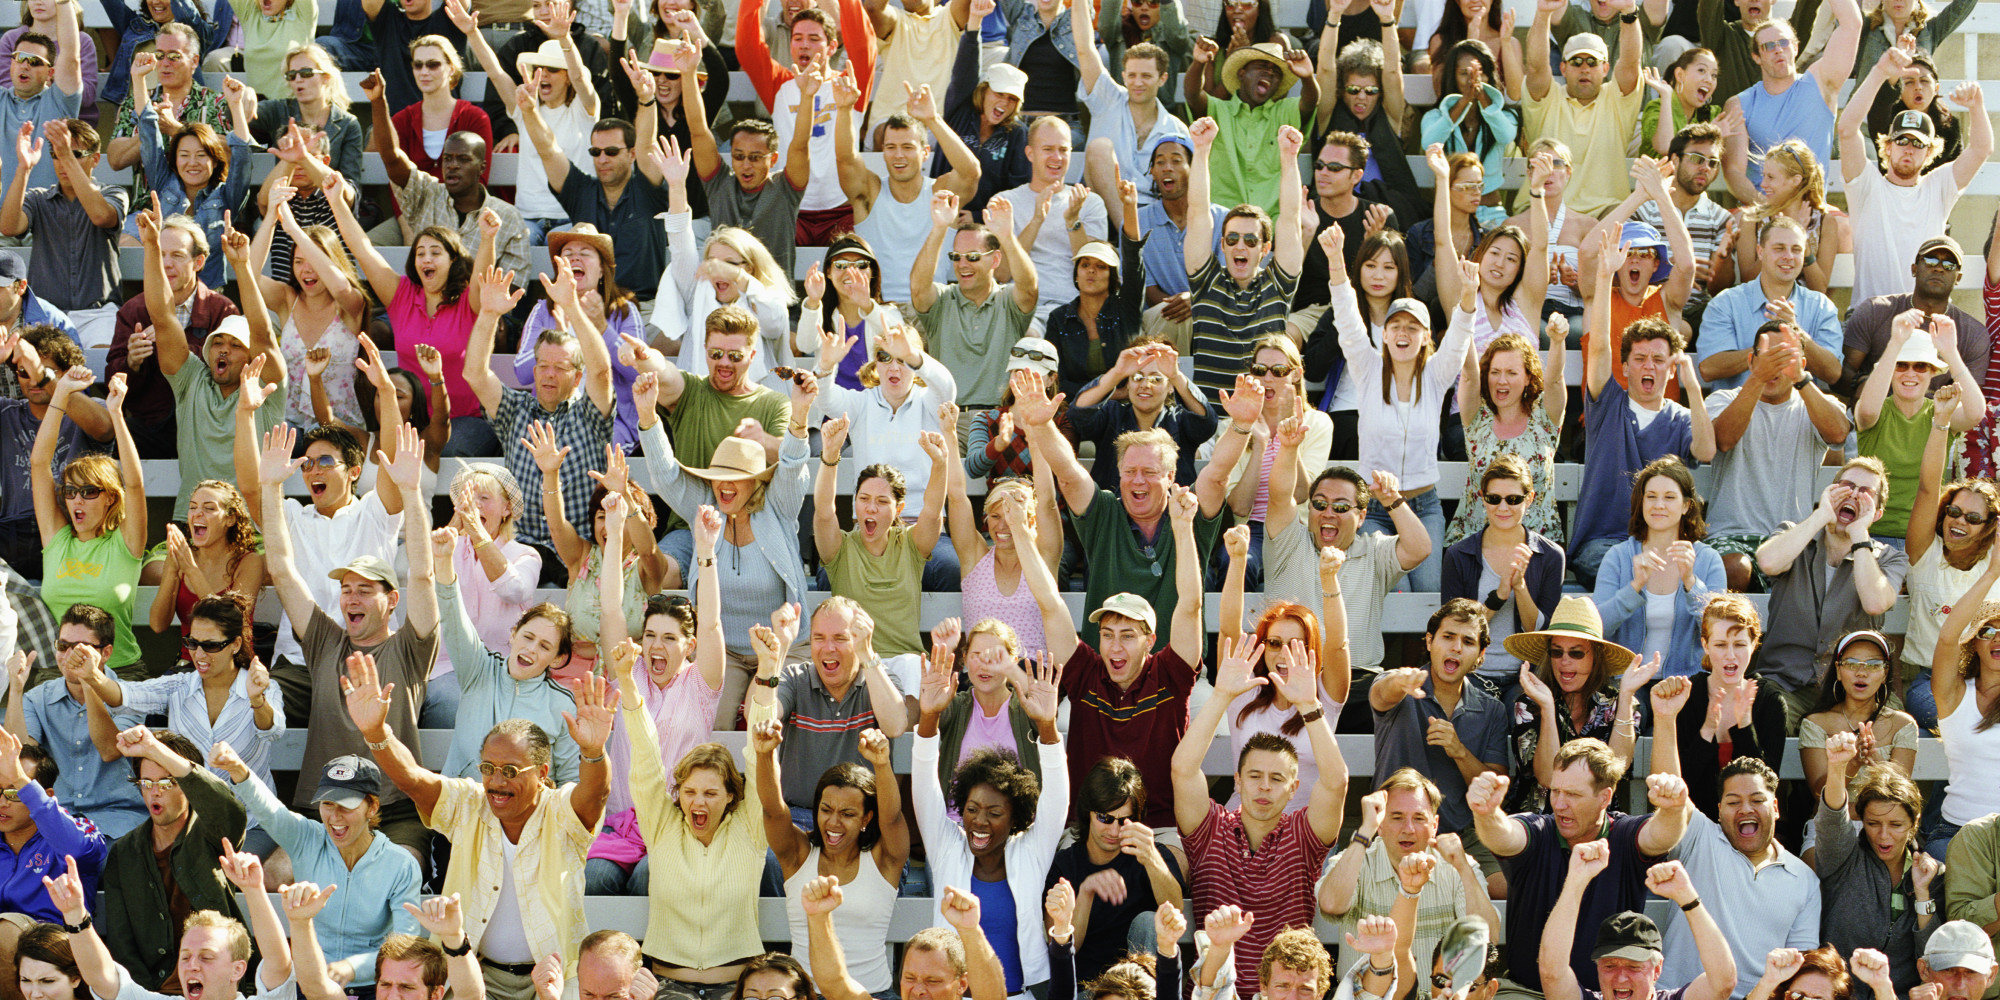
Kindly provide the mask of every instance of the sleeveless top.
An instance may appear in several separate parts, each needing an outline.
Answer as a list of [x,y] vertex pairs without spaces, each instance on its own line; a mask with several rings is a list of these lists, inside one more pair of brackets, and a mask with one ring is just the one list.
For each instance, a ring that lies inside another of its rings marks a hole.
[[[865,219],[854,226],[855,233],[867,240],[881,261],[882,276],[882,301],[905,304],[911,300],[910,278],[916,252],[925,244],[931,228],[930,208],[933,191],[933,179],[924,176],[918,195],[907,204],[898,201],[891,192],[888,181],[884,182]],[[849,351],[850,356],[859,355],[860,351]],[[901,49],[909,46],[897,45],[891,49]]]
[[[1012,595],[1000,593],[994,570],[995,552],[991,549],[969,570],[963,574],[961,583],[963,619],[968,630],[976,623],[990,618],[999,620],[1011,626],[1016,633],[1023,651],[1044,650],[1047,642],[1039,606],[1024,579],[1018,582]],[[1051,651],[1066,659],[1070,650]]]
[[[833,931],[848,964],[848,973],[866,990],[877,995],[896,986],[885,943],[899,888],[885,880],[870,852],[862,851],[854,883],[842,885],[842,904],[833,914]],[[793,955],[804,954],[809,950],[808,930],[801,899],[805,884],[818,876],[820,849],[812,847],[800,868],[784,881],[786,909]]]
[[[322,378],[331,414],[336,421],[354,427],[365,427],[355,390],[358,373],[354,363],[359,353],[358,336],[346,327],[344,321],[337,320],[322,333],[317,345],[330,349],[330,363]],[[320,423],[314,414],[306,365],[307,346],[297,326],[295,315],[288,318],[280,334],[279,347],[287,368],[290,383],[286,401],[285,421],[295,428],[312,428]]]
[[1752,152],[1748,166],[1749,180],[1753,186],[1761,183],[1762,153],[1788,139],[1799,138],[1810,148],[1821,164],[1830,163],[1835,120],[1833,109],[1823,95],[1815,78],[1801,75],[1782,93],[1771,95],[1760,81],[1738,95]]
[[[1569,209],[1566,204],[1561,206],[1549,220],[1547,238],[1547,243],[1552,260],[1556,255],[1561,233],[1566,222]],[[1580,296],[1561,283],[1552,281],[1548,285],[1545,296],[1547,300],[1558,302],[1570,306],[1579,307],[1583,304]],[[1483,349],[1485,343],[1476,341],[1476,349]],[[1480,116],[1468,115],[1475,118]]]
[[[573,630],[578,637],[594,643],[599,640],[602,610],[596,578],[600,570],[603,551],[602,546],[592,546],[584,568],[566,592],[565,609],[571,617]],[[646,596],[643,591],[634,556],[628,559],[624,580],[623,610],[629,635],[638,636],[643,628],[643,614]]]
[[1991,776],[2000,770],[2000,726],[1976,732],[1981,717],[1975,676],[1967,680],[1964,694],[1956,710],[1939,720],[1939,729],[1947,759],[1950,778],[1942,809],[1945,821],[1961,826],[1981,817],[2000,811],[2000,784],[1993,781]]

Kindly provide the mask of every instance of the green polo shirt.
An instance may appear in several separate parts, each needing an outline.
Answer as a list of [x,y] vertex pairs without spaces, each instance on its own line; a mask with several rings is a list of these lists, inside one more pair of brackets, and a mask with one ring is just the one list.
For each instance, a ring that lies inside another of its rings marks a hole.
[[958,406],[988,408],[998,406],[1007,385],[1008,350],[1025,334],[1033,318],[1033,310],[1022,310],[1016,302],[1012,284],[997,285],[982,304],[970,301],[956,283],[933,285],[937,297],[928,311],[914,311],[912,319],[926,337],[929,353],[948,368],[958,383]]

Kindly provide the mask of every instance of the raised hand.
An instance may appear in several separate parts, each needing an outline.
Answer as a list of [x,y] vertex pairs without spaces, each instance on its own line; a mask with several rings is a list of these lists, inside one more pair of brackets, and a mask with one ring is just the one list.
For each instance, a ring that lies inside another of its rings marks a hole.
[[77,923],[88,913],[89,897],[86,896],[75,857],[66,855],[66,864],[56,877],[43,876],[43,884],[52,904],[67,918],[75,918],[71,923]]
[[1533,664],[1523,662],[1519,668],[1518,679],[1522,691],[1543,713],[1555,711],[1555,699],[1552,691],[1537,673]]
[[1271,682],[1269,678],[1255,676],[1253,669],[1262,656],[1262,643],[1246,633],[1236,641],[1219,640],[1217,673],[1214,686],[1217,696],[1232,698]]
[[841,905],[842,897],[839,878],[835,876],[821,876],[812,879],[806,883],[801,892],[801,906],[806,915],[811,916],[830,914]]
[[520,444],[529,451],[531,457],[546,480],[557,473],[570,451],[569,446],[559,446],[552,425],[545,421],[537,421],[529,424],[527,436],[519,439]]
[[1187,917],[1180,905],[1169,902],[1160,905],[1155,912],[1155,922],[1156,940],[1162,948],[1167,947],[1169,942],[1178,942],[1187,930]]
[[[1045,892],[1044,907],[1048,922],[1050,937],[1066,940],[1073,932],[1073,919],[1077,898],[1077,891],[1064,876]],[[1110,871],[1106,869],[1098,874]]]
[[823,455],[839,456],[844,445],[851,425],[851,418],[845,414],[828,419],[821,424],[822,448]]
[[1059,684],[1064,664],[1055,661],[1045,649],[1038,658],[1029,657],[1025,668],[1018,666],[1010,673],[1009,679],[1015,688],[1025,713],[1031,721],[1053,726],[1056,717],[1059,698]]
[[1636,696],[1639,691],[1656,676],[1661,666],[1661,656],[1656,652],[1652,657],[1642,660],[1636,658],[1628,667],[1627,671],[1620,677],[1619,684],[1621,696]]
[[1210,939],[1212,947],[1231,948],[1249,932],[1254,921],[1254,914],[1236,905],[1226,905],[1213,908],[1204,921],[1203,928]]
[[861,755],[873,768],[879,770],[890,765],[891,744],[888,738],[880,729],[870,728],[863,731],[860,737],[858,748]]
[[612,692],[610,682],[595,674],[587,674],[580,678],[576,690],[576,713],[562,712],[568,731],[584,757],[601,757],[612,730],[617,698]]
[[1428,883],[1438,861],[1435,856],[1423,851],[1413,851],[1403,856],[1396,866],[1396,876],[1403,891],[1409,893],[1417,893]]
[[[1211,149],[1219,133],[1219,124],[1212,118],[1204,116],[1189,125],[1190,138],[1198,155],[1204,153]],[[1205,39],[1197,43],[1196,61],[1202,61],[1201,54],[1205,42],[1207,50],[1212,54],[1214,50],[1214,44]]]
[[761,756],[775,753],[783,742],[783,724],[774,719],[765,719],[752,726],[750,730],[749,742],[752,753]]
[[259,466],[259,481],[264,484],[280,484],[290,477],[294,471],[302,467],[305,460],[292,458],[297,432],[287,425],[281,424],[265,433]]
[[[511,271],[504,271],[497,267],[489,267],[478,282],[478,307],[480,312],[495,315],[503,314],[513,309],[525,293],[524,289],[513,289],[515,274]],[[566,268],[558,268],[559,273],[566,276],[570,273]],[[573,279],[569,284],[573,292]]]
[[940,904],[940,908],[946,921],[963,934],[971,931],[979,925],[980,906],[977,898],[968,891],[954,886],[945,886]]
[[1579,878],[1586,883],[1598,876],[1608,868],[1610,860],[1610,848],[1608,840],[1598,839],[1575,846],[1571,852],[1568,870],[1568,878]]
[[1646,888],[1655,894],[1679,904],[1691,902],[1696,898],[1696,890],[1689,874],[1680,861],[1670,860],[1651,866],[1646,875]]
[[288,921],[294,923],[303,923],[314,919],[321,913],[338,886],[330,884],[323,888],[309,880],[281,886],[280,891],[282,909]]
[[1501,810],[1509,784],[1509,777],[1482,771],[1471,783],[1466,794],[1466,804],[1474,815],[1496,815]]
[[363,735],[381,730],[385,726],[394,687],[393,683],[384,685],[379,682],[379,674],[373,655],[354,651],[346,659],[347,673],[340,681],[349,716]]
[[234,850],[229,839],[225,837],[222,841],[222,851],[218,859],[219,866],[229,881],[244,892],[265,892],[262,863],[258,856],[250,852]]
[[[1380,955],[1394,950],[1397,934],[1397,926],[1394,919],[1384,914],[1372,914],[1362,918],[1356,925],[1356,931],[1344,934],[1347,947],[1354,952],[1366,955]],[[1426,854],[1405,855],[1405,862],[1414,858],[1429,858]]]
[[1647,776],[1648,799],[1656,811],[1672,811],[1683,807],[1688,801],[1688,788],[1684,780],[1673,774],[1661,773]]
[[1775,984],[1789,981],[1803,966],[1803,953],[1797,949],[1787,948],[1777,948],[1767,953],[1765,968],[1762,979]]
[[928,717],[942,713],[956,694],[957,686],[954,646],[936,644],[934,639],[933,650],[925,666],[919,689],[919,710],[922,715]]

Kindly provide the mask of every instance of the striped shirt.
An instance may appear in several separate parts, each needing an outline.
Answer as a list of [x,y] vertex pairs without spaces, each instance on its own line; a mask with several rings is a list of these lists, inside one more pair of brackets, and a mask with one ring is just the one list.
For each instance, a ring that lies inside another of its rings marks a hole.
[[[1996,472],[1995,449],[2000,447],[2000,427],[1996,427],[1996,409],[1989,409],[1984,419],[1969,434],[1965,449],[1966,475],[1978,477],[1992,477]],[[2000,397],[2000,366],[2000,284],[1988,279],[1983,285],[1982,294],[1987,334],[1994,347],[1986,371],[1978,373],[1982,379],[1982,393],[1990,400]]]
[[1212,802],[1205,818],[1184,841],[1189,859],[1194,905],[1193,921],[1198,925],[1219,905],[1237,905],[1256,914],[1256,922],[1236,947],[1237,993],[1242,1000],[1251,1000],[1260,990],[1258,967],[1264,950],[1280,931],[1295,927],[1311,928],[1315,912],[1314,888],[1330,846],[1320,841],[1313,831],[1306,808],[1288,811],[1253,851],[1244,830],[1241,811]]
[[[1703,193],[1691,208],[1682,214],[1684,223],[1689,232],[1694,255],[1698,259],[1710,257],[1718,252],[1718,244],[1733,214]],[[1659,232],[1664,233],[1663,218],[1658,204],[1650,201],[1641,205],[1635,214],[1635,218],[1652,226]],[[1704,283],[1696,282],[1689,294],[1688,305],[1693,307],[1705,304],[1711,296]]]
[[[1467,892],[1484,892],[1483,886],[1468,889],[1456,868],[1444,862],[1434,850],[1425,851],[1438,860],[1431,878],[1419,892],[1416,917],[1417,924],[1411,953],[1427,963],[1452,922],[1468,915]],[[1358,873],[1353,900],[1347,912],[1338,918],[1317,917],[1322,940],[1342,942],[1342,933],[1354,933],[1363,917],[1389,914],[1400,893],[1401,885],[1384,841],[1378,838],[1366,850],[1362,870]],[[1335,969],[1344,968],[1362,956],[1351,949],[1335,944]],[[1329,851],[1322,878],[1330,877],[1338,855]],[[1418,980],[1419,996],[1428,994],[1428,980]]]
[[858,752],[860,733],[878,726],[865,676],[858,671],[844,695],[836,700],[826,688],[818,670],[812,663],[795,663],[783,668],[776,694],[778,717],[786,723],[786,739],[779,749],[782,791],[789,806],[811,809],[814,805],[813,793],[821,774],[838,763],[849,762],[873,769]]
[[1265,265],[1247,286],[1240,286],[1227,273],[1221,253],[1216,253],[1191,278],[1193,381],[1213,402],[1219,389],[1233,387],[1236,376],[1244,371],[1252,356],[1252,344],[1262,336],[1282,333],[1299,277],[1285,273],[1274,263]]
[[168,728],[190,739],[196,747],[206,750],[218,742],[228,742],[257,777],[271,787],[271,754],[278,738],[285,734],[285,712],[281,688],[273,682],[265,692],[274,721],[269,729],[258,729],[247,690],[249,671],[239,669],[218,717],[211,723],[201,676],[198,672],[177,673],[147,680],[121,683],[124,703],[119,712],[141,716],[165,714]]

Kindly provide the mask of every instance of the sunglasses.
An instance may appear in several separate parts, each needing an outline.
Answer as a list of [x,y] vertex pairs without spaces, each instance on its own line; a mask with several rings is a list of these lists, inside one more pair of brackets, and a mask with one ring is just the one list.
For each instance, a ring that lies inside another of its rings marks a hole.
[[1587,659],[1590,654],[1590,648],[1586,645],[1579,647],[1563,648],[1549,647],[1548,654],[1550,660],[1569,659],[1580,661]]
[[344,464],[341,458],[335,455],[323,455],[316,458],[306,458],[305,468],[335,468]]
[[511,780],[524,773],[532,771],[532,767],[526,767],[509,764],[495,764],[491,762],[481,761],[478,766],[479,773],[483,776],[491,776],[497,773],[504,779]]
[[653,73],[657,80],[672,80],[677,81],[681,79],[681,73],[678,71],[664,70],[654,70]]
[[153,779],[140,779],[132,779],[133,783],[143,791],[149,791],[153,790],[168,791],[174,790],[177,786],[177,780],[173,778]]
[[218,653],[235,642],[235,639],[207,640],[200,640],[190,636],[182,638],[181,643],[184,649],[191,651],[198,649],[211,654]]
[[1565,60],[1565,64],[1571,67],[1588,69],[1597,67],[1602,64],[1602,60],[1594,56],[1588,55],[1578,55]]
[[1358,169],[1345,163],[1316,159],[1312,162],[1316,170],[1324,170],[1338,173]]
[[156,51],[156,55],[157,59],[163,62],[187,62],[189,57],[187,53],[179,51]]
[[887,364],[893,362],[900,362],[900,359],[888,351],[881,349],[877,349],[874,353],[874,359],[877,364]]
[[1044,363],[1053,363],[1058,360],[1054,355],[1045,353],[1038,350],[1016,346],[1010,349],[1010,357],[1020,359],[1027,359]]
[[1096,821],[1107,826],[1119,826],[1135,818],[1130,816],[1117,816],[1104,812],[1092,810],[1091,815]]
[[1948,504],[1943,509],[1946,516],[1960,518],[1973,525],[1982,525],[1992,518],[1993,514],[1969,511],[1955,504]]
[[[806,370],[784,366],[777,366],[772,369],[772,373],[782,381],[787,381],[803,386],[807,375],[809,374]],[[688,603],[685,597],[675,597],[668,600],[673,601],[678,601],[684,604]]]
[[1167,376],[1155,373],[1143,373],[1130,376],[1128,381],[1136,385],[1157,387],[1165,384],[1168,380]]
[[443,68],[446,64],[444,60],[438,59],[431,60],[412,60],[411,66],[415,70],[430,70],[434,71]]
[[1885,670],[1887,665],[1886,660],[1878,658],[1863,659],[1855,658],[1843,658],[1838,662],[1838,666],[1844,669],[1871,673]]
[[842,270],[864,271],[872,268],[872,264],[866,260],[850,259],[843,259],[832,262],[828,269],[837,271]]
[[601,156],[614,157],[620,155],[630,147],[618,146],[607,146],[605,147],[589,147],[586,152],[593,158]]
[[1974,634],[1974,638],[1982,640],[1990,641],[2000,637],[2000,625],[1992,624],[1988,624],[1978,629]]
[[1250,248],[1255,248],[1261,245],[1262,241],[1261,233],[1231,233],[1224,234],[1223,241],[1226,246],[1235,246],[1240,245]]
[[997,253],[997,251],[978,251],[964,252],[952,251],[947,254],[949,260],[955,263],[960,262],[977,263],[990,254]]
[[59,654],[66,653],[75,648],[82,647],[97,649],[109,649],[113,644],[108,643],[103,645],[87,642],[73,642],[58,640],[55,648]]
[[1950,272],[1955,272],[1961,269],[1961,263],[1955,259],[1928,255],[1920,258],[1918,262],[1935,269]]
[[1336,500],[1330,500],[1320,497],[1312,497],[1309,502],[1313,509],[1320,511],[1331,511],[1336,514],[1346,514],[1357,508],[1358,504],[1344,499]]
[[318,75],[319,71],[317,68],[309,67],[285,71],[284,78],[288,81],[294,81],[302,79],[310,79]]
[[1480,193],[1483,189],[1483,181],[1468,181],[1466,182],[1459,182],[1451,184],[1451,189],[1457,191],[1467,193]]
[[1526,502],[1527,496],[1520,494],[1503,495],[1494,493],[1487,493],[1482,496],[1483,501],[1490,506],[1498,506],[1503,504],[1507,506],[1520,506]]
[[1788,37],[1760,43],[1758,47],[1759,51],[1766,52],[1786,51],[1792,49],[1793,43]]
[[1347,96],[1377,96],[1382,93],[1382,88],[1378,85],[1363,86],[1359,85],[1348,85],[1344,87],[1344,91]]
[[1922,149],[1929,147],[1930,143],[1927,139],[1913,134],[1905,133],[1894,138],[1891,144],[1901,147]]
[[1262,377],[1269,375],[1281,378],[1288,377],[1294,369],[1293,365],[1286,363],[1274,365],[1253,364],[1248,366],[1248,373],[1255,377]]
[[51,60],[29,53],[17,52],[12,55],[13,61],[25,63],[33,67],[40,68],[49,67],[53,65]]
[[745,351],[737,350],[709,349],[707,353],[710,361],[720,361],[726,357],[731,363],[741,364],[747,359],[748,355]]
[[1714,167],[1722,164],[1720,158],[1693,152],[1683,154],[1684,158],[1698,167]]
[[87,500],[95,500],[105,492],[103,488],[91,486],[80,486],[66,485],[61,488],[61,495],[64,500],[81,498]]

